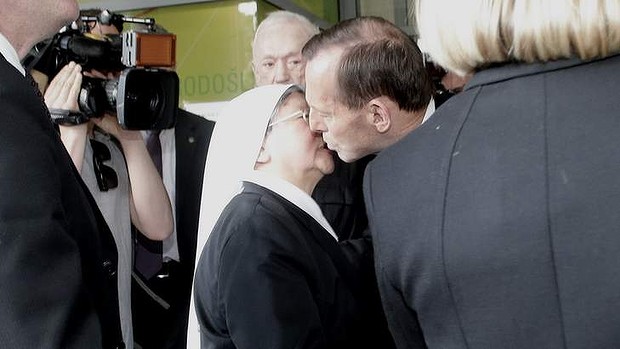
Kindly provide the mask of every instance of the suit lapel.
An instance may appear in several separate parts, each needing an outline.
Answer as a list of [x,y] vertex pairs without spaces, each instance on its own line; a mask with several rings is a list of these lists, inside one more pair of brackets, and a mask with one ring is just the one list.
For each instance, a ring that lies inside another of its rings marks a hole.
[[176,175],[176,196],[175,200],[177,227],[177,242],[181,261],[192,252],[187,249],[196,244],[196,236],[190,233],[193,219],[198,220],[193,213],[184,205],[189,202],[196,202],[195,195],[199,195],[200,191],[193,192],[190,188],[195,179],[196,174],[191,165],[191,162],[194,157],[195,145],[196,138],[195,129],[185,117],[179,117],[175,129]]
[[181,262],[187,261],[189,263],[194,264],[200,204],[200,199],[206,156],[214,123],[203,119],[199,116],[187,112],[183,110],[179,110],[177,122],[175,128],[176,176],[176,196],[175,200],[177,228],[177,240]]

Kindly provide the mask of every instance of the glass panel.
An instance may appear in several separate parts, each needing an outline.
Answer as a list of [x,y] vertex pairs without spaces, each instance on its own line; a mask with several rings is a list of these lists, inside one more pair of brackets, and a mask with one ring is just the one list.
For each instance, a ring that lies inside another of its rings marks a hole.
[[292,0],[291,2],[319,17],[331,23],[336,23],[338,20],[338,1],[336,0]]
[[152,17],[167,30],[177,35],[176,50],[177,71],[180,81],[180,102],[199,102],[226,101],[255,86],[250,63],[251,57],[251,43],[254,33],[257,7],[254,1],[238,1],[221,1],[157,8],[140,11],[132,11],[127,14],[139,17]]
[[410,23],[409,18],[409,14],[413,7],[413,0],[387,0],[383,1],[369,0],[357,0],[358,12],[360,16],[378,16],[387,19],[400,27],[410,35],[414,35],[413,23]]

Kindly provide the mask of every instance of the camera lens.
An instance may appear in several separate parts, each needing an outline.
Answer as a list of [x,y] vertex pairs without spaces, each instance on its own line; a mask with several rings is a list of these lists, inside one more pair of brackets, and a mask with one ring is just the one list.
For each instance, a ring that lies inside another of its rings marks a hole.
[[119,104],[117,108],[117,116],[122,126],[128,129],[138,129],[142,130],[155,129],[163,129],[173,127],[175,122],[178,104],[178,77],[175,72],[155,69],[126,69],[120,76],[118,89],[119,97]]

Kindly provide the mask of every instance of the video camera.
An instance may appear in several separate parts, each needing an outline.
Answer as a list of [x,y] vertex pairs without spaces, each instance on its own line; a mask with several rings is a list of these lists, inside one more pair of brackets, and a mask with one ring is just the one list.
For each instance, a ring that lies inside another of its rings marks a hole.
[[[119,123],[123,128],[133,130],[156,130],[174,127],[178,110],[179,92],[179,80],[177,74],[169,69],[175,66],[175,56],[176,38],[174,34],[156,32],[154,19],[127,17],[104,10],[97,16],[83,16],[71,26],[64,28],[51,39],[37,45],[23,63],[27,70],[35,69],[52,78],[69,62],[73,61],[81,65],[84,71],[93,69],[105,73],[112,72],[120,75],[116,78],[109,80],[84,76],[78,99],[80,113],[67,113],[63,115],[54,115],[53,119],[57,124],[72,125],[83,123],[94,117],[101,117],[106,112],[116,114]],[[89,30],[97,24],[114,25],[121,34],[100,36],[93,35]],[[142,31],[122,31],[123,23],[136,23],[145,25],[147,29]]]

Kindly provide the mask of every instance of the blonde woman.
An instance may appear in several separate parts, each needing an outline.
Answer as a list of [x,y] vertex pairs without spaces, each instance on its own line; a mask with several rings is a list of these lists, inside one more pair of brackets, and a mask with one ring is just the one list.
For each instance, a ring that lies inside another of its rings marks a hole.
[[461,75],[475,73],[462,92],[445,103],[429,121],[377,157],[365,173],[365,197],[376,256],[378,282],[390,328],[399,348],[620,348],[620,235],[617,230],[620,225],[620,105],[620,0],[517,0],[422,0],[417,3],[416,16],[422,49],[429,52],[434,62]]

